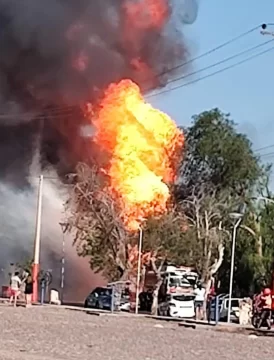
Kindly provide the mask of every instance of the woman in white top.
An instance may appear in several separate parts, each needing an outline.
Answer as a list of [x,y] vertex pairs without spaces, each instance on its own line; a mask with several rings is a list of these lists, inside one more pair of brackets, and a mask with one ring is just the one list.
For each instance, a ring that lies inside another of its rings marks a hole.
[[10,305],[14,300],[14,307],[16,307],[17,303],[17,299],[20,293],[20,287],[22,283],[21,279],[19,277],[19,272],[15,272],[15,274],[11,277],[10,284],[10,290],[11,294],[10,299]]
[[199,283],[194,291],[195,297],[194,303],[196,319],[198,320],[202,320],[204,317],[204,308],[205,294],[205,290],[200,283]]

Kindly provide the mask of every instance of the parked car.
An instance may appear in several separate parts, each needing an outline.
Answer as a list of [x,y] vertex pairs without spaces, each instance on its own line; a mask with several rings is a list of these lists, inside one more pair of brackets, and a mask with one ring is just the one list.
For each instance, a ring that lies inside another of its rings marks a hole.
[[158,312],[159,316],[167,316],[183,318],[194,318],[195,315],[194,304],[195,295],[191,294],[169,294],[171,295],[167,295],[167,297],[166,301],[159,304],[158,308]]
[[[84,305],[85,308],[92,308],[111,311],[113,304],[113,310],[116,310],[129,311],[129,301],[127,297],[119,296],[119,294],[114,291],[114,295],[113,293],[113,289],[110,287],[97,287],[89,294],[85,300]],[[113,301],[112,299],[112,295],[114,296]]]

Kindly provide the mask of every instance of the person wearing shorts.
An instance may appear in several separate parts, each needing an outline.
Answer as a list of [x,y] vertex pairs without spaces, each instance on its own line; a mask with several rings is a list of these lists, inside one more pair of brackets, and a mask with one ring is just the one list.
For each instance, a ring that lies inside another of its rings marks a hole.
[[194,304],[195,312],[195,316],[197,320],[202,320],[204,317],[204,306],[205,294],[205,290],[200,283],[194,291],[195,297]]
[[20,287],[22,282],[21,281],[19,277],[19,272],[15,272],[14,276],[13,274],[10,281],[10,303],[11,305],[13,301],[14,303],[14,307],[18,306],[17,305],[17,300],[20,293]]

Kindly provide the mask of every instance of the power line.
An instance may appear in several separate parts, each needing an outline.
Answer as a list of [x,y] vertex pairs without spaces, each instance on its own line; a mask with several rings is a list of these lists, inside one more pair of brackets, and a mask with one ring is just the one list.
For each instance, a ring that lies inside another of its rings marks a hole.
[[216,75],[236,67],[249,61],[265,54],[273,50],[274,50],[274,46],[270,48],[249,57],[243,60],[231,65],[214,72],[207,75],[180,85],[175,87],[158,92],[157,93],[146,96],[147,98],[156,96],[173,91],[178,89],[198,82]]
[[274,156],[274,152],[270,152],[270,153],[260,155],[260,157],[270,156]]
[[248,48],[242,51],[235,54],[224,59],[212,64],[205,67],[179,77],[171,80],[165,85],[167,85],[171,83],[176,82],[178,81],[194,75],[217,66],[234,59],[248,53],[260,48],[274,41],[274,39],[273,39],[266,41],[255,46],[251,47]]
[[201,54],[183,63],[171,68],[164,71],[158,74],[155,75],[159,77],[173,71],[185,66],[193,62],[211,54],[240,39],[250,34],[261,27],[261,24],[257,26],[252,28],[225,42]]
[[274,147],[274,144],[270,144],[272,145],[265,146],[254,150],[254,152],[260,152],[260,151],[268,149]]

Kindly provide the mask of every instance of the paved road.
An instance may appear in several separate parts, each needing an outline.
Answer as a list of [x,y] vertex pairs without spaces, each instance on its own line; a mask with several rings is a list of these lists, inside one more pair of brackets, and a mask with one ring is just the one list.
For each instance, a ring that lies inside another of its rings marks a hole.
[[82,312],[61,309],[33,307],[29,309],[21,308],[14,309],[7,306],[0,306],[0,360],[69,360],[73,359],[90,360],[195,360],[199,359],[208,360],[244,360],[264,360],[273,358],[273,351],[274,337],[260,337],[253,339],[246,336],[199,329],[194,330],[181,328],[176,323],[164,322],[157,322],[152,319],[112,317],[103,316],[99,317],[86,314]]

